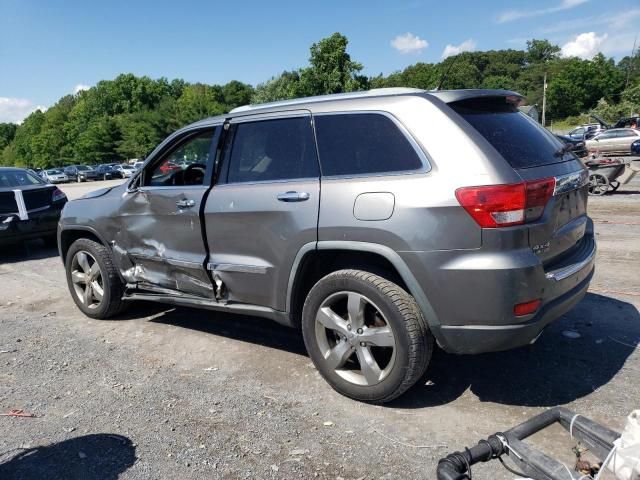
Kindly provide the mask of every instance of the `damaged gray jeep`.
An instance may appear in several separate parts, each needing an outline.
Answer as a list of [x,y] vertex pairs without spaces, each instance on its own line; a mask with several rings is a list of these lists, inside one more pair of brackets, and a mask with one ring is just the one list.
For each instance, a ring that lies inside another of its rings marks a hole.
[[362,401],[387,402],[399,396],[424,374],[436,344],[450,353],[471,354],[513,348],[535,342],[547,324],[571,309],[584,296],[594,271],[595,244],[592,223],[586,214],[587,174],[581,162],[547,131],[516,109],[522,98],[514,92],[493,90],[425,91],[410,89],[385,89],[241,107],[228,114],[194,123],[171,135],[152,152],[142,168],[123,185],[94,192],[65,205],[57,236],[72,298],[85,314],[95,319],[115,316],[131,301],[144,300],[259,316],[301,329],[309,355],[324,378],[340,393]]

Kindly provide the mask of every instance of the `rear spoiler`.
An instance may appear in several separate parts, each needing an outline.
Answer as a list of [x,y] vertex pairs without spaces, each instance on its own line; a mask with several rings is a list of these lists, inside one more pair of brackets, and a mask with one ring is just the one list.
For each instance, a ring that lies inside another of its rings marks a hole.
[[513,91],[498,89],[462,89],[460,90],[449,90],[429,91],[428,94],[437,98],[447,104],[467,100],[480,98],[503,97],[510,101],[515,105],[518,106],[522,105],[525,99],[521,94]]

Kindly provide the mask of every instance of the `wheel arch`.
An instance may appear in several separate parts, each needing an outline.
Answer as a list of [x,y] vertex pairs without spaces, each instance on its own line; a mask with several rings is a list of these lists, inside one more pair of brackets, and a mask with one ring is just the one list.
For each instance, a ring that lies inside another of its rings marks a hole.
[[414,297],[434,335],[438,335],[439,322],[432,306],[417,280],[407,265],[397,252],[386,246],[374,243],[351,241],[322,241],[307,243],[298,251],[291,270],[288,283],[286,305],[293,324],[299,326],[302,307],[306,295],[313,285],[322,277],[334,271],[346,268],[367,269],[398,284]]
[[81,238],[86,238],[101,244],[106,247],[110,246],[99,233],[93,227],[82,225],[70,225],[58,229],[58,241],[59,253],[63,263],[65,262],[67,253],[71,245],[77,240]]

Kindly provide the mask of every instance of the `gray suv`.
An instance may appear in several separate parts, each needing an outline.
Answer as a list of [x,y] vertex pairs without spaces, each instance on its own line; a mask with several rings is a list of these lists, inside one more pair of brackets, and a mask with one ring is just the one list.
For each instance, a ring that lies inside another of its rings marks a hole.
[[522,98],[514,92],[495,90],[425,91],[410,89],[385,89],[241,107],[223,116],[206,119],[179,130],[160,144],[127,184],[100,190],[66,204],[59,226],[59,245],[72,298],[84,313],[93,318],[113,317],[130,301],[143,300],[260,316],[301,330],[309,355],[322,376],[340,393],[359,400],[381,403],[398,397],[425,373],[436,344],[449,353],[470,354],[508,349],[533,343],[548,324],[572,308],[586,292],[594,270],[595,245],[592,221],[587,216],[587,173],[582,163],[548,132],[516,108]]

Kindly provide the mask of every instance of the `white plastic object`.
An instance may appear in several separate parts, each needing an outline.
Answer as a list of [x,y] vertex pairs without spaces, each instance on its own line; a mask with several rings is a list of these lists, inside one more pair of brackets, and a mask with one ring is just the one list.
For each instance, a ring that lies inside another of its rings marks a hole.
[[607,466],[609,470],[613,472],[615,476],[618,480],[640,480],[640,410],[635,410],[627,417],[627,421],[623,431],[621,437],[614,442],[615,450],[611,459]]

